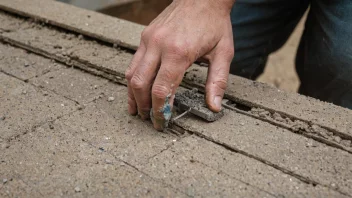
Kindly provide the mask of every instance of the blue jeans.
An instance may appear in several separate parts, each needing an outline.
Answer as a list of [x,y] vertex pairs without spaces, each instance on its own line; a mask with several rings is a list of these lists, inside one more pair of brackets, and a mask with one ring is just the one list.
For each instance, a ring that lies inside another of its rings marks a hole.
[[299,76],[301,83],[299,90],[300,93],[306,95],[325,101],[331,102],[337,105],[352,109],[352,0],[237,0],[232,10],[231,17],[234,35],[236,55],[231,65],[231,73],[237,75],[251,79],[256,79],[263,71],[267,61],[268,55],[281,47],[286,41],[305,12],[310,7],[308,17],[305,25],[305,29],[298,48],[296,58],[296,70]]

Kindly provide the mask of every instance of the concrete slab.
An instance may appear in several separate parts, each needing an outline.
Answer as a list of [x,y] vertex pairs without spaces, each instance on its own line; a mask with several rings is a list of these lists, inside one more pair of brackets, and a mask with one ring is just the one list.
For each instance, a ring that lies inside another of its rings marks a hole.
[[[292,176],[249,157],[236,153],[202,138],[193,135],[185,138],[178,142],[168,150],[172,154],[175,161],[178,159],[187,159],[191,163],[199,163],[211,168],[219,171],[235,179],[259,188],[272,194],[277,197],[344,197],[343,195],[335,191],[319,185],[315,186],[303,182]],[[154,158],[158,158],[160,162],[165,162],[166,154],[162,154]],[[149,163],[151,167],[156,165]]]
[[95,100],[98,96],[102,94],[101,88],[108,83],[108,80],[100,78],[76,69],[70,68],[66,68],[57,71],[48,73],[40,77],[30,80],[30,82],[37,86],[50,90],[60,95],[64,96],[80,103],[85,104]]
[[17,95],[22,93],[25,85],[25,83],[21,81],[11,77],[5,74],[0,72],[0,99],[6,96],[8,96]]
[[[200,195],[204,193],[209,195],[229,195],[234,192],[240,195],[257,195],[268,196],[266,192],[236,179],[236,177],[224,172],[218,174],[219,170],[213,168],[214,164],[208,164],[201,162],[189,163],[187,157],[175,159],[173,152],[170,148],[179,139],[167,134],[155,133],[150,123],[134,117],[127,117],[126,104],[127,93],[125,88],[115,92],[113,88],[108,91],[115,100],[109,100],[106,96],[93,103],[88,104],[85,109],[66,116],[60,120],[65,128],[68,127],[89,145],[94,145],[98,150],[105,151],[117,158],[134,165],[138,168],[144,168],[161,181],[172,184],[189,195]],[[275,169],[288,174],[298,179],[319,184],[351,196],[351,169],[348,165],[352,163],[349,153],[325,145],[264,122],[229,111],[226,116],[216,123],[208,124],[193,118],[183,123],[181,119],[178,124],[194,133],[222,145],[254,160],[262,162]],[[261,84],[235,77],[230,77],[230,88],[236,88],[236,91],[229,91],[227,97],[244,105],[261,107],[321,124],[323,120],[326,125],[345,137],[350,138],[349,131],[351,111],[336,107],[332,105],[325,109],[325,104],[296,95],[280,94],[277,90]],[[42,29],[51,30],[42,26],[28,29],[33,33],[53,36],[47,41],[44,36],[40,39],[26,35],[24,30],[16,31],[11,22],[9,30],[0,32],[1,39],[13,42],[19,46],[29,48],[46,56],[54,56],[70,64],[74,61],[79,61],[80,65],[88,62],[89,68],[101,69],[102,72],[109,72],[121,78],[129,59],[122,56],[121,68],[114,59],[113,50],[108,49],[96,59],[89,59],[93,53],[99,52],[99,47],[92,51],[84,51],[82,46],[75,51],[74,46],[54,49],[57,38],[64,38],[63,34],[55,30],[48,34],[43,34]],[[25,109],[20,102],[25,100],[25,106],[29,108],[47,104],[40,99],[29,99],[19,97],[23,92],[20,85],[6,81],[4,87],[17,87],[13,90],[0,91],[0,93],[12,93],[7,98],[17,106],[10,107]],[[202,87],[205,77],[205,68],[191,68],[186,77],[185,84]],[[94,61],[108,62],[109,66],[101,67],[102,64],[92,65]],[[209,190],[209,181],[219,188]],[[21,0],[16,0],[14,4],[6,0],[7,5],[16,5]],[[30,110],[26,110],[25,118],[33,114]],[[310,120],[309,114],[310,110],[316,119]],[[17,185],[26,185],[22,180],[18,180]],[[45,43],[48,47],[40,47],[37,43]],[[70,46],[70,39],[66,39],[65,46]],[[300,109],[299,104],[294,104],[298,101],[305,105]],[[258,93],[258,97],[253,97],[250,93]],[[46,111],[41,117],[49,116]],[[334,127],[334,119],[339,125]],[[59,51],[54,53],[49,48]],[[126,53],[127,58],[133,55]],[[338,113],[341,117],[332,116]],[[156,166],[146,165],[148,162]],[[84,59],[79,59],[85,54]],[[194,188],[188,186],[194,184]]]
[[[128,116],[125,100],[127,96],[127,87],[120,91],[110,91],[116,89],[119,85],[110,83],[110,89],[104,92],[109,94],[98,100],[87,105],[82,111],[76,112],[74,114],[66,116],[61,119],[65,124],[81,135],[81,138],[107,151],[115,156],[119,159],[123,160],[138,167],[146,163],[148,159],[156,155],[171,146],[171,145],[180,138],[170,134],[158,133],[154,130],[150,121],[143,122],[139,117]],[[108,101],[110,97],[114,97],[114,101]]]
[[352,163],[351,153],[346,152],[326,145],[262,121],[251,118],[228,110],[224,117],[216,122],[212,123],[206,123],[200,119],[189,116],[181,119],[178,124],[188,130],[206,138],[230,148],[245,155],[268,164],[284,172],[287,172],[296,177],[307,181],[320,184],[347,194],[352,195],[352,167],[348,164]]
[[17,48],[1,43],[0,44],[0,53],[1,55],[0,70],[6,73],[16,77],[22,80],[27,80],[34,77],[40,76],[51,71],[54,71],[64,67],[64,66],[48,59],[39,56],[26,51],[22,49]]
[[[13,78],[6,75],[0,74],[1,81],[5,81],[5,87],[7,94],[0,98],[0,114],[2,117],[1,121],[0,138],[1,139],[7,140],[15,138],[23,133],[27,133],[34,129],[37,126],[50,120],[54,120],[61,116],[71,113],[77,109],[75,103],[62,97],[52,93],[43,91],[35,87]],[[8,85],[16,88],[11,89]]]
[[150,160],[148,165],[141,170],[150,175],[150,176],[175,187],[192,197],[273,197],[275,196],[259,188],[243,182],[224,173],[221,170],[212,168],[196,161],[190,161],[190,159],[185,156],[179,155],[171,150],[167,150]]
[[[128,66],[133,56],[132,54],[120,49],[113,48],[109,46],[101,44],[93,40],[88,39],[82,36],[62,32],[53,28],[49,28],[36,24],[32,24],[33,28],[29,25],[33,22],[28,22],[28,20],[20,19],[16,19],[10,16],[0,12],[0,20],[4,27],[12,30],[0,34],[11,40],[15,40],[25,45],[28,44],[33,48],[38,49],[38,53],[43,53],[54,56],[65,62],[70,62],[70,60],[78,60],[86,64],[86,67],[95,67],[101,70],[110,72],[111,73],[122,76],[125,70]],[[24,23],[28,25],[23,25]]]
[[[140,42],[140,34],[144,27],[140,25],[95,12],[82,9],[59,2],[52,1],[34,0],[30,1],[22,0],[1,0],[0,9],[10,11],[21,15],[25,15],[55,25],[96,38],[112,43],[116,43],[122,46],[136,49]],[[42,5],[39,7],[34,5]]]
[[0,152],[1,163],[0,164],[0,197],[111,197],[185,197],[187,196],[170,187],[153,179],[122,162],[106,152],[82,140],[81,135],[60,121],[38,127],[36,130],[25,135],[16,141],[12,142],[10,147],[5,149]]
[[[239,103],[252,107],[258,107],[282,114],[288,117],[304,120],[308,123],[320,125],[324,127],[338,136],[347,140],[352,140],[352,111],[350,110],[292,93],[286,93],[275,88],[261,83],[255,82],[234,76],[230,76],[226,97]],[[124,76],[124,72],[132,58],[132,54],[122,52],[116,57],[116,51],[108,50],[106,46],[97,44],[84,44],[81,42],[79,47],[72,46],[71,53],[66,53],[65,57],[70,59],[79,60],[83,63],[90,63],[86,66],[100,70],[106,74],[109,73],[120,78]],[[35,51],[36,50],[45,55],[62,59],[62,51],[58,54],[51,49],[55,46],[53,43],[60,43],[60,46],[71,42],[75,42],[79,38],[69,37],[65,39],[65,34],[51,29],[42,27],[38,29],[34,28],[26,28],[26,30],[5,32],[0,35],[4,40],[8,39],[24,47],[30,48]],[[207,68],[193,65],[188,71],[184,79],[184,85],[187,85],[204,89],[204,85],[206,77]],[[34,38],[43,35],[41,41]],[[14,19],[7,19],[5,24]],[[98,53],[102,48],[105,53]],[[16,23],[12,23],[8,26],[12,27]],[[87,45],[92,47],[82,47]],[[48,46],[52,46],[50,50]],[[97,26],[103,28],[107,27]],[[99,55],[95,57],[94,54]]]

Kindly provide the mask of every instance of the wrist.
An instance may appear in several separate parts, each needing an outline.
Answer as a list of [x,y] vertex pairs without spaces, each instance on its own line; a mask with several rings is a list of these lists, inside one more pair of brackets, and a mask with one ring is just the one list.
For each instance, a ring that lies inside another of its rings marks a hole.
[[223,13],[228,14],[230,13],[233,6],[236,0],[201,0],[203,1],[195,0],[173,0],[173,3],[179,4],[183,5],[182,4],[187,7],[194,7],[195,5],[204,6],[214,9]]

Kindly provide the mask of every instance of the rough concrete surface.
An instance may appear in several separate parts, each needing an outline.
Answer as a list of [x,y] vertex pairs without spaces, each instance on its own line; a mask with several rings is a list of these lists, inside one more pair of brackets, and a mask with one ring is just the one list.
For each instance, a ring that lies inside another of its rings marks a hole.
[[237,180],[217,170],[215,170],[202,164],[195,162],[191,163],[189,159],[186,159],[181,156],[179,158],[170,151],[166,151],[149,162],[150,166],[142,170],[148,173],[153,177],[176,187],[193,197],[202,197],[200,196],[209,197],[275,197],[268,193],[257,188]]
[[[124,90],[111,92],[112,96],[116,100],[109,102],[107,98],[102,98],[86,106],[83,110],[67,116],[63,117],[62,120],[67,126],[69,126],[79,133],[80,133],[82,138],[89,142],[100,147],[121,159],[137,166],[143,165],[151,157],[166,149],[179,139],[178,137],[161,133],[155,133],[151,123],[147,121],[144,122],[137,117],[130,117],[127,112],[125,100],[124,100],[127,96],[126,87]],[[118,85],[111,84],[112,89]]]
[[[277,197],[341,197],[342,195],[328,188],[320,186],[321,185],[315,186],[303,182],[272,167],[266,165],[260,162],[240,154],[228,150],[221,146],[217,145],[202,138],[193,135],[183,139],[170,148],[168,151],[161,154],[152,159],[144,170],[148,169],[156,175],[162,180],[174,180],[171,182],[179,182],[184,183],[182,176],[174,178],[173,174],[177,174],[175,168],[186,172],[188,171],[191,173],[193,169],[189,168],[187,164],[195,163],[195,166],[206,167],[213,170],[220,170],[220,173],[228,176],[243,184],[243,183],[250,184],[259,189]],[[209,190],[213,190],[214,185],[209,185]],[[198,179],[193,175],[187,177],[194,177],[194,180]],[[190,186],[190,182],[185,184]],[[185,164],[183,167],[181,163]],[[163,170],[163,172],[158,171]]]
[[[29,81],[20,76],[24,72],[0,72],[0,124],[5,123],[0,130],[0,196],[65,197],[110,196],[125,197],[148,196],[183,197],[187,196],[270,197],[352,197],[352,185],[351,154],[255,118],[227,110],[223,118],[213,123],[207,123],[190,115],[177,121],[173,129],[183,135],[179,136],[169,133],[159,133],[154,130],[150,121],[143,121],[139,118],[128,115],[126,106],[127,88],[81,71],[63,67],[45,72],[39,72],[44,67],[37,67]],[[53,57],[69,66],[78,62],[84,66],[101,70],[121,78],[132,56],[129,52],[112,48],[97,42],[20,19],[13,18],[0,14],[1,29],[0,38],[24,48],[31,48],[41,55],[28,54],[45,66],[54,62],[40,56]],[[343,127],[349,126],[350,111],[293,94],[282,93],[271,87],[238,78],[231,77],[231,83],[239,83],[235,87],[242,90],[227,93],[235,101],[242,100],[242,104],[252,103],[262,108],[270,108],[305,119],[308,114],[299,110],[317,108],[319,119],[312,121],[318,123],[323,119],[338,132],[348,135]],[[188,85],[196,86],[203,81],[204,69],[193,67],[186,77]],[[337,117],[336,128],[330,114],[321,116],[322,112],[328,113],[335,112],[346,118]],[[12,49],[16,51],[19,62],[26,60],[25,51]],[[301,102],[306,106],[295,110],[289,109],[294,103]],[[7,68],[11,63],[5,57],[0,55],[0,62]],[[263,97],[272,97],[267,100],[251,96],[256,91]],[[23,1],[17,0],[12,2],[5,0],[6,5],[14,5]],[[71,90],[71,84],[80,86]],[[13,47],[3,45],[4,49]],[[99,85],[94,90],[94,84]]]
[[[93,76],[82,71],[71,68],[67,68],[52,72],[51,72],[38,78],[31,80],[34,85],[48,89],[54,92],[74,100],[82,104],[90,102],[94,100],[101,95],[101,88],[108,83],[108,80]],[[116,92],[118,89],[116,87]]]
[[[232,100],[250,106],[259,107],[270,110],[280,112],[285,115],[303,120],[323,126],[340,136],[344,136],[348,139],[352,140],[352,111],[344,108],[293,93],[287,93],[265,84],[244,79],[236,76],[230,75],[226,96]],[[84,41],[76,36],[67,36],[67,34],[48,28],[43,27],[31,28],[20,28],[23,21],[6,16],[3,14],[0,18],[6,24],[14,29],[20,29],[17,31],[3,32],[0,36],[33,48],[44,50],[44,54],[50,54],[49,56],[56,57],[62,61],[66,61],[79,59],[83,62],[89,63],[88,67],[94,67],[115,75],[122,77],[132,57],[132,54],[105,46],[92,41]],[[198,86],[198,88],[203,89],[206,80],[207,68],[193,65],[188,71],[183,81],[191,86]],[[54,49],[58,42],[61,47],[60,49]],[[98,53],[101,49],[104,53]]]
[[0,9],[5,10],[30,17],[55,25],[77,32],[109,42],[118,44],[130,48],[137,49],[140,42],[140,34],[144,27],[140,25],[95,12],[82,9],[59,2],[54,1],[32,0],[31,1],[25,0],[2,0],[0,4]]
[[41,90],[31,85],[26,84],[21,81],[0,73],[1,81],[8,81],[4,84],[16,85],[11,89],[5,87],[7,94],[0,98],[0,102],[1,128],[0,138],[5,140],[12,139],[21,134],[30,132],[35,127],[50,120],[54,120],[77,109],[75,103],[70,100],[68,100],[61,96],[56,96],[55,94]]
[[[60,89],[54,93],[41,86],[37,87],[19,80],[13,77],[0,73],[1,91],[4,95],[1,99],[0,111],[3,116],[0,121],[4,127],[0,130],[0,142],[1,146],[0,159],[0,174],[1,178],[0,187],[0,197],[45,197],[49,196],[62,197],[110,196],[127,197],[154,197],[158,196],[173,197],[185,197],[186,195],[172,187],[156,181],[127,163],[123,160],[133,163],[135,166],[146,163],[147,159],[156,155],[179,138],[171,135],[156,133],[150,123],[146,123],[137,118],[126,116],[124,103],[122,98],[126,97],[126,92],[119,93],[123,87],[104,81],[105,85],[100,87],[102,96],[96,98],[95,102],[75,107],[73,100],[76,95],[68,95],[64,97],[65,93],[60,85],[69,79],[60,77],[60,71],[48,72],[44,77],[53,75]],[[84,77],[91,82],[97,81],[96,77],[77,70],[76,77],[80,79]],[[44,76],[39,76],[32,81],[36,82]],[[59,108],[55,107],[60,100]],[[47,59],[40,57],[44,62]],[[127,133],[126,128],[131,128]],[[109,100],[112,96],[115,100]],[[63,111],[67,115],[61,115]],[[11,139],[7,138],[17,135]]]
[[0,154],[1,161],[0,166],[0,197],[106,197],[186,197],[182,193],[178,192],[174,189],[154,180],[143,173],[138,171],[119,160],[109,153],[100,149],[98,146],[89,144],[82,139],[81,134],[59,121],[54,122],[56,123],[46,124],[27,134],[11,144],[10,148],[2,150]]
[[43,75],[43,74],[63,68],[62,65],[54,62],[49,59],[43,59],[42,57],[38,58],[39,57],[31,54],[31,53],[21,49],[16,48],[0,43],[0,57],[1,61],[0,70],[4,72],[17,77],[22,80],[27,80],[34,77]]
[[300,176],[308,182],[317,183],[336,189],[347,194],[352,194],[352,168],[350,165],[352,162],[351,154],[315,141],[262,121],[230,111],[228,111],[223,118],[213,123],[209,123],[205,124],[201,119],[186,117],[179,120],[179,125],[188,130],[231,148],[238,152],[242,152],[247,155],[267,163],[284,171],[288,171]]

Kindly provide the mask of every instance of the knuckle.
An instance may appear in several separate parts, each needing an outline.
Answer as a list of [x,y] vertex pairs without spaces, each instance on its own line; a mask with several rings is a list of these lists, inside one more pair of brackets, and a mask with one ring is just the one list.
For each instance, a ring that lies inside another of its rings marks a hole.
[[128,68],[125,72],[125,76],[128,81],[132,81],[131,80],[133,76],[133,74],[132,69]]
[[227,79],[225,78],[221,78],[213,82],[213,86],[214,85],[219,89],[223,91],[225,91],[227,86]]
[[188,46],[187,42],[179,41],[172,41],[169,45],[169,49],[172,53],[181,58],[188,57],[189,55],[189,44]]
[[225,46],[222,50],[222,54],[223,52],[224,56],[230,59],[232,59],[234,57],[235,51],[233,45],[229,45],[231,46]]
[[153,88],[152,89],[152,96],[157,99],[161,99],[164,100],[169,94],[169,89],[164,85],[154,84]]
[[162,78],[167,80],[171,80],[175,79],[175,75],[177,74],[169,69],[167,69],[163,71],[162,74]]
[[145,28],[144,29],[141,34],[141,40],[143,40],[147,39],[150,31],[149,29],[150,27],[149,26]]
[[158,28],[160,29],[155,30],[151,36],[150,41],[151,42],[154,44],[160,44],[165,37],[165,35],[168,35],[164,32],[167,32],[162,28]]
[[131,80],[131,88],[135,90],[140,90],[144,88],[145,86],[144,78],[140,75],[139,74],[135,74],[135,76],[134,74]]

